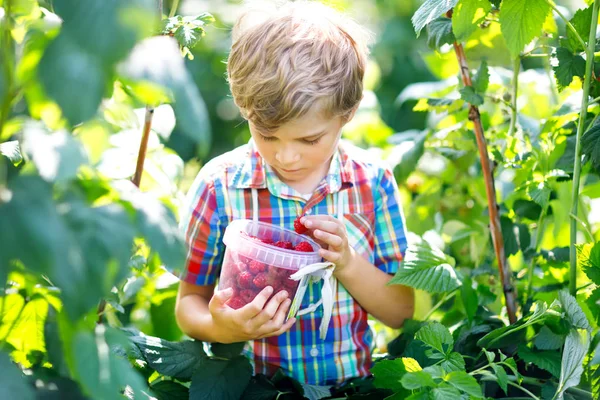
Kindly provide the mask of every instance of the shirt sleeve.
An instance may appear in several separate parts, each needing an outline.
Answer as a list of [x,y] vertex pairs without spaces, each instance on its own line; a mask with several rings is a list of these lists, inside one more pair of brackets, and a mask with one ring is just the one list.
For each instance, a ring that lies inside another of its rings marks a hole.
[[187,254],[184,268],[179,278],[186,282],[199,285],[214,285],[219,272],[224,250],[222,239],[224,228],[219,216],[217,198],[214,182],[204,176],[201,172],[194,183],[186,198],[185,214],[181,220],[180,227],[185,239]]
[[407,247],[407,242],[406,225],[401,203],[400,193],[392,171],[388,168],[381,170],[379,182],[376,189],[375,200],[376,207],[375,220],[374,265],[383,271],[389,274],[395,274],[404,258]]

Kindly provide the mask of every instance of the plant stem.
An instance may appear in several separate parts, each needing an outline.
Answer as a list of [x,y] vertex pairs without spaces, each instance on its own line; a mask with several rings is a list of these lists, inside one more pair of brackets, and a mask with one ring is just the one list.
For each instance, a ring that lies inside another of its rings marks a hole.
[[[469,119],[473,122],[476,139],[480,157],[480,161],[485,182],[487,199],[490,218],[490,229],[498,265],[500,280],[502,284],[508,316],[510,323],[516,322],[516,289],[512,284],[510,267],[509,269],[504,249],[504,243],[501,228],[493,176],[485,137],[478,107],[471,104],[469,112]],[[463,47],[460,43],[455,42],[454,47],[460,67],[462,79],[465,86],[472,86],[472,82],[469,69]]]
[[509,380],[510,381],[507,381],[508,384],[519,389],[530,396],[532,398],[536,400],[540,400],[539,397],[536,396],[528,390],[521,386],[521,385],[514,383]]
[[[582,48],[585,49],[587,47],[584,41],[577,31],[567,18],[560,12],[554,2],[550,0],[545,0],[545,1],[561,19],[562,19],[566,26],[576,38],[579,42]],[[593,42],[595,42],[595,36],[594,39],[589,39]]]
[[177,10],[179,4],[179,0],[173,0],[172,6],[169,14],[169,18],[173,17],[175,14]]
[[457,294],[458,290],[454,290],[453,292],[448,293],[444,294],[444,295],[440,301],[432,308],[429,311],[423,319],[423,321],[427,321],[436,310],[440,307],[447,301],[452,298]]
[[584,221],[583,221],[578,217],[576,215],[570,214],[570,217],[577,221],[583,227],[588,238],[588,241],[589,239],[592,243],[594,241],[594,237],[591,231]]
[[508,137],[512,137],[515,131],[518,114],[517,102],[518,92],[518,78],[521,66],[521,58],[516,56],[513,67],[514,69],[513,75],[512,90],[512,97],[511,118],[508,133]]
[[138,187],[140,186],[143,170],[147,148],[154,111],[154,108],[148,105],[146,107],[144,125],[138,155],[135,173],[132,182]]
[[594,61],[594,54],[596,39],[596,33],[598,21],[598,12],[600,5],[600,0],[595,0],[593,5],[591,26],[589,38],[589,44],[586,50],[586,71],[583,88],[582,103],[577,131],[574,167],[572,198],[570,233],[570,279],[569,286],[571,295],[575,296],[577,287],[577,264],[576,249],[577,221],[579,192],[581,168],[581,139],[587,114],[590,87]]
[[[539,248],[541,240],[543,239],[544,221],[545,216],[547,211],[547,207],[544,207],[541,212],[538,221],[536,229],[532,242],[534,246],[534,251],[537,252]],[[528,268],[527,289],[526,300],[530,299],[532,294],[533,280],[533,274],[535,265],[533,259]]]
[[11,36],[11,32],[13,28],[12,23],[11,4],[12,0],[5,0],[4,5],[4,10],[5,14],[3,18],[3,26],[0,30],[0,47],[3,51],[3,62],[0,63],[0,76],[3,74],[6,79],[5,90],[6,88],[6,98],[0,98],[0,134],[1,136],[6,120],[8,119],[13,99],[13,65],[14,61],[13,42]]

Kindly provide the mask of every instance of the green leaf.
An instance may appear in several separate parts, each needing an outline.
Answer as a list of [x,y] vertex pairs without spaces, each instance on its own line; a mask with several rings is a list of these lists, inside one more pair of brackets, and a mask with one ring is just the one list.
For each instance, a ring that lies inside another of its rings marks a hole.
[[397,160],[397,164],[393,166],[395,178],[399,182],[405,182],[409,176],[416,168],[420,159],[423,155],[425,150],[425,143],[430,134],[430,131],[423,131],[415,138],[413,147],[403,153],[401,157]]
[[170,342],[156,337],[146,336],[134,336],[129,338],[141,352],[145,360],[151,368],[164,375],[188,382],[192,377],[194,373],[201,365],[203,360],[208,357],[204,351],[202,342],[196,341],[192,341]]
[[528,193],[532,200],[539,205],[544,209],[549,205],[550,197],[552,189],[548,185],[546,182],[542,182],[538,183],[534,183],[528,187]]
[[[124,2],[117,0],[90,0],[83,2],[76,0],[54,0],[53,4],[55,11],[63,19],[61,34],[69,37],[75,44],[79,48],[87,53],[96,55],[106,66],[108,70],[116,63],[127,56],[137,41],[150,35],[157,30],[155,25],[158,21],[155,15],[154,2],[147,0],[137,0]],[[62,83],[66,79],[61,79]]]
[[28,154],[35,165],[40,175],[46,180],[50,182],[60,182],[72,179],[76,177],[79,167],[88,162],[84,149],[81,143],[66,131],[61,131],[50,134],[40,125],[34,124],[29,124],[25,126],[23,150]]
[[447,385],[439,385],[441,386],[436,388],[432,390],[434,400],[454,400],[460,398],[460,392],[455,388],[451,386]]
[[205,358],[198,369],[192,377],[192,382],[190,388],[190,399],[197,400],[235,400],[239,399],[250,381],[252,374],[252,367],[248,359],[242,356],[238,356],[230,360],[224,361]]
[[574,55],[570,50],[560,47],[556,49],[556,54],[557,64],[553,68],[559,90],[562,90],[570,85],[576,75],[577,76],[583,78],[585,74],[585,60],[579,55]]
[[205,25],[211,24],[215,22],[215,19],[213,15],[207,12],[203,12],[195,18],[195,21],[200,21]]
[[414,390],[419,389],[423,387],[437,387],[431,375],[424,371],[416,371],[414,372],[409,372],[402,376],[401,382],[404,387],[409,390]]
[[493,364],[492,367],[495,373],[494,375],[501,389],[507,394],[508,387],[508,376],[506,372],[503,367],[499,365]]
[[23,160],[23,157],[20,149],[19,142],[15,140],[16,141],[11,141],[0,143],[0,154],[8,158],[14,166],[18,166]]
[[445,17],[441,17],[434,20],[427,25],[428,39],[428,44],[430,48],[435,50],[440,49],[441,46],[445,44],[450,44],[454,43],[455,39],[454,35],[452,31],[452,20]]
[[462,99],[468,103],[475,106],[481,106],[484,102],[484,97],[480,94],[476,92],[472,86],[465,86],[459,90]]
[[490,76],[487,61],[483,60],[473,81],[473,87],[476,92],[483,96],[488,89]]
[[597,120],[592,127],[587,130],[582,137],[581,143],[581,147],[582,155],[584,155],[584,162],[587,162],[591,160],[593,168],[600,172],[600,122]]
[[453,258],[444,254],[441,250],[432,247],[425,242],[415,245],[409,245],[402,266],[388,284],[400,284],[423,290],[432,293],[448,292],[458,288],[461,284],[453,267],[455,262]]
[[504,240],[504,245],[506,256],[517,254],[519,250],[523,251],[527,249],[530,245],[531,238],[527,226],[523,224],[516,224],[509,218],[503,215],[500,219],[502,233]]
[[[592,15],[593,7],[577,10],[570,22],[575,29],[586,44],[589,38],[592,21]],[[580,52],[585,51],[580,42],[570,29],[566,29],[566,35],[569,47],[574,52]]]
[[542,210],[541,206],[534,202],[529,200],[519,199],[513,203],[513,209],[516,215],[521,218],[526,218],[533,221],[537,221],[538,220]]
[[500,15],[499,17],[503,36],[513,58],[518,57],[520,53],[533,39],[541,34],[544,22],[551,11],[550,5],[544,0],[529,0],[525,1],[519,0],[503,0],[500,6]]
[[440,364],[444,370],[448,372],[457,371],[465,371],[465,362],[461,354],[457,352],[452,352],[447,355],[445,360]]
[[7,399],[32,400],[36,398],[35,393],[32,386],[27,383],[25,377],[18,367],[11,360],[8,354],[2,352],[0,355],[0,371],[3,371],[0,375],[0,398]]
[[547,326],[543,326],[538,334],[535,339],[534,343],[535,347],[541,350],[555,350],[560,348],[563,344],[565,339],[564,336],[559,335],[552,332]]
[[142,397],[147,386],[139,374],[132,368],[128,361],[118,356],[109,350],[110,346],[122,343],[126,340],[123,334],[110,328],[107,329],[104,325],[97,325],[95,335],[82,331],[76,333],[73,339],[72,350],[75,361],[75,370],[78,375],[78,380],[88,396],[95,398],[118,398],[125,387],[129,387],[135,397]]
[[559,298],[561,303],[567,319],[571,324],[575,328],[590,330],[591,327],[583,311],[577,302],[577,300],[571,295],[569,293],[566,288],[559,292]]
[[459,0],[454,9],[452,19],[452,25],[454,33],[458,41],[464,41],[477,29],[478,24],[482,22],[491,9],[492,5],[488,0]]
[[590,296],[586,299],[586,303],[588,306],[594,318],[596,325],[600,324],[600,287],[596,287],[592,292]]
[[561,358],[560,354],[554,351],[534,351],[524,345],[520,345],[518,349],[518,355],[524,362],[533,364],[549,372],[553,375],[558,378],[561,372]]
[[331,397],[331,392],[328,386],[321,386],[306,384],[302,384],[304,391],[304,397],[310,400],[317,400]]
[[60,106],[63,114],[72,126],[90,119],[96,114],[104,93],[108,78],[107,74],[102,65],[102,61],[97,54],[85,52],[69,37],[62,32],[55,40],[50,43],[43,56],[38,67],[39,78],[48,96]]
[[235,357],[241,354],[246,343],[247,342],[241,342],[237,343],[228,344],[216,343],[211,343],[210,348],[213,355],[217,357],[230,359]]
[[422,29],[432,21],[441,16],[451,9],[457,4],[458,0],[425,0],[424,2],[415,13],[412,18],[412,22],[418,38]]
[[460,290],[461,290],[461,296],[463,305],[465,309],[465,312],[470,322],[474,320],[478,306],[478,299],[476,291],[473,289],[472,284],[471,278],[467,276],[463,280]]
[[583,362],[589,346],[589,336],[587,331],[572,329],[566,339],[563,351],[559,383],[556,395],[556,399],[562,399],[565,391],[569,388],[578,385],[583,371]]
[[278,389],[265,375],[261,374],[257,374],[252,377],[249,383],[245,389],[243,394],[241,398],[245,400],[271,400],[275,399],[281,393]]
[[187,400],[190,398],[189,393],[189,389],[185,386],[179,383],[172,381],[163,380],[156,383],[153,382],[150,387],[152,394],[159,400]]
[[137,45],[128,59],[119,69],[120,73],[124,78],[138,82],[147,82],[167,89],[172,93],[174,100],[173,108],[178,125],[188,137],[199,143],[200,151],[207,152],[210,142],[210,125],[206,106],[190,74],[186,68],[176,43],[171,37],[155,37],[144,41]]
[[447,328],[438,322],[433,322],[426,325],[417,332],[415,338],[422,341],[427,345],[441,353],[446,354],[452,349],[454,342],[451,334]]
[[397,358],[392,360],[382,360],[378,362],[372,367],[371,371],[374,376],[374,386],[378,388],[383,388],[392,390],[396,393],[404,389],[400,381],[401,377],[408,372],[415,372],[421,369],[417,361],[411,358]]
[[48,359],[54,369],[62,376],[67,376],[69,373],[67,365],[63,355],[63,349],[64,347],[60,335],[56,311],[53,306],[49,306],[47,316],[44,325],[44,337],[47,351]]
[[175,31],[175,37],[178,41],[180,45],[190,48],[194,47],[200,40],[205,31],[201,28],[190,26],[186,24],[181,24]]
[[445,378],[446,381],[456,388],[472,397],[479,398],[483,398],[483,395],[480,386],[475,378],[464,371],[455,371],[449,373]]

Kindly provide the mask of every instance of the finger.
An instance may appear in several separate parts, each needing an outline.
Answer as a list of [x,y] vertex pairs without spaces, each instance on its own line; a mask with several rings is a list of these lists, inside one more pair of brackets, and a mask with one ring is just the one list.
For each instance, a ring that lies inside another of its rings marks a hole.
[[230,287],[223,290],[219,290],[215,291],[210,301],[210,302],[213,307],[220,308],[224,307],[226,302],[232,297],[233,293],[233,288]]
[[260,338],[265,337],[272,336],[274,332],[280,330],[284,323],[290,306],[292,301],[288,298],[282,302],[277,310],[277,312],[273,318],[262,326],[259,330],[265,333],[263,333]]
[[269,301],[260,313],[256,316],[250,321],[250,325],[254,327],[258,330],[270,321],[271,321],[276,314],[278,309],[283,302],[287,299],[289,295],[287,291],[284,290],[279,292],[274,296]]
[[320,249],[322,250],[319,250],[319,255],[326,260],[333,263],[338,263],[336,262],[340,261],[341,257],[340,253],[324,249]]
[[285,323],[284,323],[280,329],[267,335],[265,335],[265,337],[270,336],[278,336],[288,331],[296,322],[296,318],[292,318]]
[[334,221],[314,219],[308,219],[305,224],[308,229],[317,230],[317,229],[332,233],[338,233],[340,230],[340,225],[338,221]]
[[321,240],[330,246],[337,247],[335,248],[340,248],[342,247],[344,243],[344,239],[338,235],[327,232],[320,230],[315,230],[313,233],[314,237]]
[[260,314],[269,298],[273,292],[273,288],[271,286],[267,286],[255,297],[253,301],[247,304],[240,309],[243,311],[242,318],[249,320],[255,317]]

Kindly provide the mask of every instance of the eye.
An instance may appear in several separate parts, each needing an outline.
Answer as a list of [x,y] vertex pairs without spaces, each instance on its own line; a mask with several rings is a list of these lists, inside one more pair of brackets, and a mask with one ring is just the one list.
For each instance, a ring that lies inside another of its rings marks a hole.
[[265,135],[259,134],[260,138],[265,141],[274,141],[278,139],[275,137],[263,136]]
[[318,138],[317,138],[313,140],[304,140],[304,143],[311,145],[315,145],[320,141],[321,137],[320,137]]

